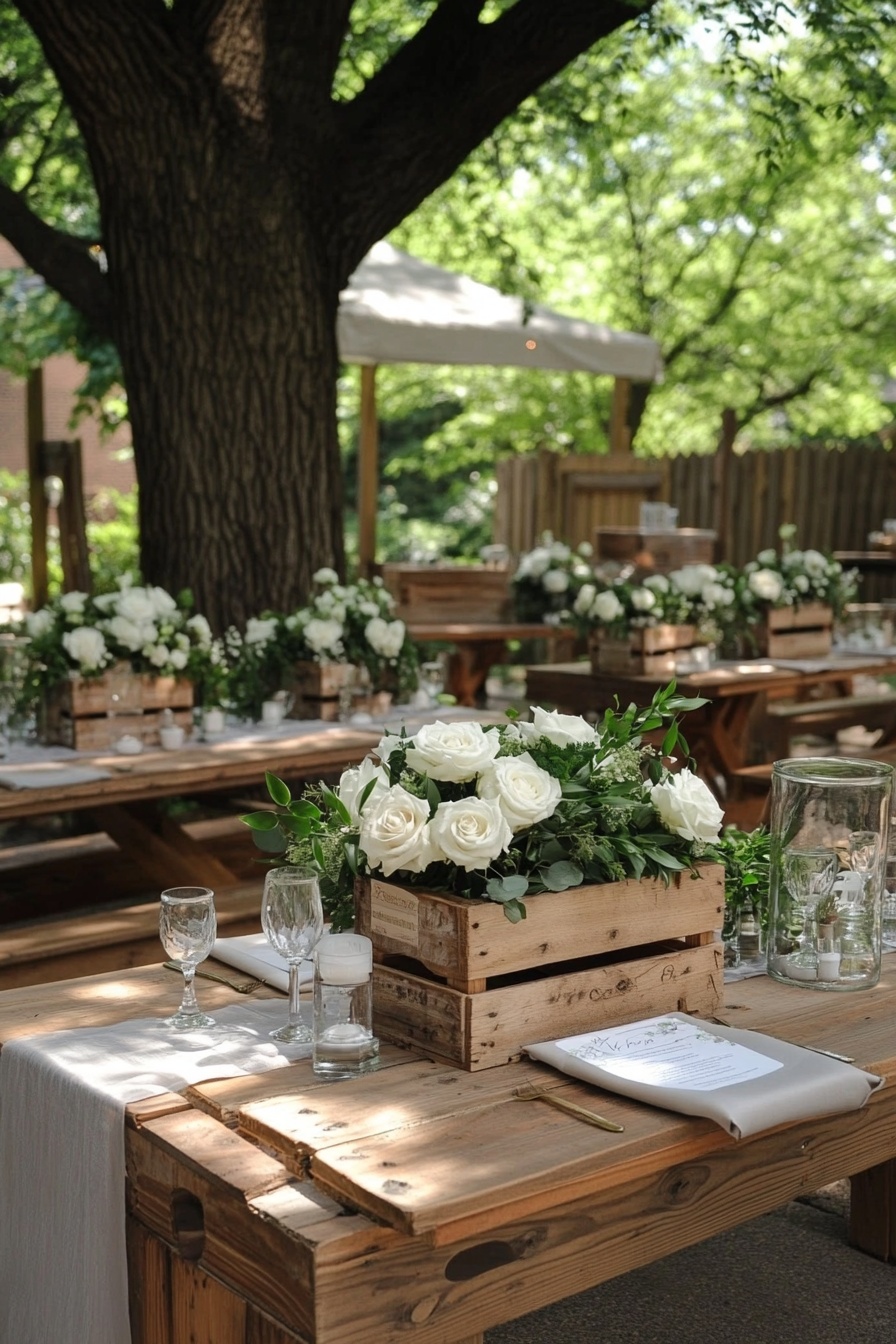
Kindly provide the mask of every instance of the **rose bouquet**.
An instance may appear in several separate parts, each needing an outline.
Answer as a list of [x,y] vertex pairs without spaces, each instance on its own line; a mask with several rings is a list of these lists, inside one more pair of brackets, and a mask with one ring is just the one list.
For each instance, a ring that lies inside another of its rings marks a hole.
[[28,667],[24,697],[32,707],[46,689],[70,676],[96,677],[116,663],[126,662],[137,673],[194,678],[207,660],[213,641],[206,617],[192,612],[192,599],[188,591],[175,598],[160,587],[134,585],[129,575],[122,578],[116,591],[94,597],[79,591],[66,592],[24,619],[24,629],[30,640],[27,651]]
[[314,576],[316,591],[307,607],[279,619],[276,644],[281,662],[288,666],[302,660],[347,663],[366,669],[373,691],[387,690],[403,697],[417,687],[418,651],[408,635],[405,623],[395,617],[395,601],[380,578],[361,580],[349,585],[341,584],[335,571],[321,568]]
[[[706,702],[678,696],[673,685],[657,693],[648,708],[606,713],[597,727],[580,717],[535,708],[525,723],[510,714],[506,725],[485,727],[475,722],[427,724],[412,735],[385,735],[371,758],[344,773],[336,789],[321,784],[303,799],[294,801],[286,784],[269,773],[265,778],[276,810],[244,815],[262,849],[319,869],[326,911],[338,926],[352,923],[352,876],[371,873],[466,897],[499,901],[511,922],[525,917],[525,896],[642,875],[667,877],[690,866],[718,836],[723,814],[710,790],[689,767],[673,773],[664,761],[672,752],[688,753],[676,716]],[[667,725],[661,752],[642,740]]]
[[544,532],[538,546],[522,555],[511,581],[516,615],[522,621],[551,621],[560,612],[568,608],[584,584],[595,579],[591,562],[592,548],[586,541],[574,549],[565,543],[554,539],[550,532]]
[[858,583],[857,570],[848,570],[831,556],[815,549],[785,549],[779,553],[771,548],[762,551],[744,567],[738,582],[738,596],[741,613],[749,619],[757,619],[768,609],[818,602],[832,608],[835,616],[840,615],[846,604],[855,599]]

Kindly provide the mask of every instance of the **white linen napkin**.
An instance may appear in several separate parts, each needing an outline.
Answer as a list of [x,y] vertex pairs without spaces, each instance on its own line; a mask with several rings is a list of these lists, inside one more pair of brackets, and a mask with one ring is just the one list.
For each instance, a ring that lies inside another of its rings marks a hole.
[[[310,1053],[310,1045],[281,1045],[267,1036],[285,1017],[282,999],[240,1003],[215,1012],[216,1026],[200,1032],[178,1033],[152,1018],[107,1027],[65,1031],[9,1042],[0,1053],[0,1341],[9,1344],[123,1344],[130,1340],[125,1232],[124,1109],[127,1103],[205,1080],[257,1073],[284,1066]],[[310,1021],[310,1004],[302,1009]]]
[[[216,939],[212,953],[213,957],[246,973],[283,992],[288,992],[288,965],[271,947],[264,932],[251,935]],[[299,984],[311,982],[313,976],[313,962],[307,958],[300,966]]]
[[105,769],[83,766],[69,766],[63,762],[52,761],[30,764],[19,769],[7,768],[0,771],[0,787],[12,789],[58,787],[90,782],[110,778],[112,773]]

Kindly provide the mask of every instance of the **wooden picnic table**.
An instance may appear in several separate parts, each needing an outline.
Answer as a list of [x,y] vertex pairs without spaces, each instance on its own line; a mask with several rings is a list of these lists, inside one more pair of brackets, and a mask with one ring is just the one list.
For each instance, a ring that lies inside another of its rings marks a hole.
[[[527,1060],[471,1075],[386,1046],[379,1072],[337,1084],[315,1079],[307,1060],[263,1075],[208,1082],[130,1105],[126,1117],[128,1244],[134,1344],[180,1344],[186,1338],[238,1344],[482,1344],[484,1331],[736,1226],[835,1180],[852,1177],[852,1244],[892,1263],[896,1258],[896,957],[885,957],[881,983],[871,991],[838,996],[835,1013],[827,994],[786,987],[762,976],[727,986],[718,1020],[845,1056],[886,1080],[862,1110],[777,1127],[738,1142],[709,1120],[685,1117],[604,1093]],[[174,976],[158,966],[0,993],[0,1044],[36,1033],[167,1013],[176,989]],[[515,1088],[532,1079],[624,1126],[624,1133],[609,1134],[539,1103],[513,1104]],[[237,999],[230,989],[203,981],[202,1005],[212,1011]]]
[[[153,748],[133,757],[109,753],[71,756],[62,761],[2,762],[3,767],[42,782],[36,787],[0,788],[0,823],[63,812],[85,811],[144,872],[154,887],[190,882],[219,887],[235,886],[240,880],[212,851],[186,832],[170,814],[160,814],[155,806],[157,800],[263,785],[265,769],[292,778],[314,779],[360,761],[380,739],[381,729],[335,724],[309,730],[297,720],[294,734],[273,736],[250,731],[240,739],[190,744],[172,753]],[[103,772],[106,777],[80,782],[53,782],[54,774],[69,768],[86,768]]]
[[571,647],[575,639],[574,631],[538,623],[514,622],[492,622],[420,621],[412,619],[407,625],[410,636],[416,643],[447,643],[454,646],[450,654],[446,690],[456,697],[461,706],[473,706],[482,702],[486,680],[490,669],[495,665],[507,661],[509,640],[544,640],[560,648]]
[[[718,663],[709,670],[677,676],[677,688],[682,694],[707,698],[706,706],[687,714],[682,727],[700,772],[711,785],[719,778],[728,781],[738,771],[752,764],[750,723],[767,698],[803,700],[817,687],[825,686],[843,696],[849,696],[854,676],[884,677],[896,674],[896,655],[850,655],[801,660],[803,667],[762,659]],[[647,705],[655,691],[668,684],[671,676],[635,676],[592,672],[589,662],[535,665],[526,668],[527,695],[531,703],[549,703],[569,713],[599,714],[619,703]]]

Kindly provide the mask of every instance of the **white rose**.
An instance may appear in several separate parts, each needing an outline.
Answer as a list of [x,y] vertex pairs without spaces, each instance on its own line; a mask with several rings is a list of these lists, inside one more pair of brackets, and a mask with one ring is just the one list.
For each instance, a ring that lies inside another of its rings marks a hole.
[[828,563],[824,555],[816,549],[808,549],[802,553],[802,560],[803,566],[809,576],[819,578],[826,575],[828,567]]
[[751,592],[761,600],[774,603],[779,600],[783,592],[783,582],[780,575],[773,570],[760,568],[749,575],[748,586]]
[[186,667],[188,659],[188,654],[182,649],[178,648],[171,650],[169,660],[171,667],[177,670],[182,670]]
[[368,756],[359,765],[345,770],[340,779],[337,791],[339,797],[348,810],[354,827],[360,826],[360,814],[358,808],[359,799],[370,782],[374,781],[372,791],[365,803],[365,811],[374,809],[390,788],[387,772]]
[[400,654],[404,641],[406,628],[404,622],[400,620],[388,622],[380,616],[376,616],[368,622],[365,628],[365,636],[372,649],[381,656],[388,658],[395,658]]
[[706,608],[711,610],[717,607],[723,607],[731,604],[735,598],[733,590],[719,583],[708,583],[702,591],[700,599],[702,603]]
[[343,628],[340,622],[328,619],[312,618],[305,625],[303,633],[306,642],[313,651],[318,654],[329,654],[335,657],[341,656],[343,649],[342,642]]
[[62,644],[70,658],[85,670],[92,670],[100,668],[106,659],[106,644],[101,632],[93,627],[85,626],[63,633]]
[[601,622],[610,623],[619,618],[624,612],[624,608],[617,595],[608,589],[597,594],[592,604],[591,613]]
[[667,593],[671,587],[668,577],[662,574],[651,575],[644,579],[644,587],[660,593]]
[[599,739],[595,728],[580,716],[564,714],[557,711],[547,711],[540,707],[532,707],[531,712],[535,738],[543,737],[560,747],[573,744],[584,744],[595,745]]
[[212,638],[212,634],[210,626],[206,618],[200,614],[196,614],[188,619],[186,623],[187,628],[192,631],[200,647],[207,647],[211,644]]
[[553,594],[559,594],[565,592],[569,586],[569,577],[567,573],[558,569],[549,569],[542,577],[542,585],[546,592]]
[[810,590],[810,581],[807,575],[800,574],[793,577],[793,582],[794,586],[797,591],[804,594]]
[[693,597],[698,596],[705,584],[714,581],[717,577],[715,568],[707,565],[695,564],[685,566],[668,574],[671,585],[686,596]]
[[152,665],[156,667],[162,667],[168,664],[170,660],[170,650],[164,645],[156,645],[144,650],[144,654]]
[[72,591],[63,594],[59,600],[61,609],[68,614],[83,614],[87,600],[87,594],[79,591]]
[[52,629],[55,623],[55,616],[51,609],[44,607],[35,612],[26,614],[25,619],[26,630],[32,638],[38,638]]
[[413,746],[408,748],[406,755],[407,764],[413,769],[436,780],[455,782],[469,781],[486,769],[496,757],[500,747],[500,739],[496,731],[487,731],[477,722],[460,722],[448,724],[438,721],[421,727],[415,735]]
[[120,594],[115,605],[117,614],[137,624],[154,621],[156,614],[155,604],[151,595],[143,588],[136,587],[127,589]]
[[160,587],[151,587],[146,590],[148,596],[154,607],[154,616],[158,618],[175,613],[177,609],[177,602],[167,591]]
[[135,652],[142,648],[147,641],[145,628],[120,615],[115,615],[104,627],[112,639],[129,651]]
[[276,617],[262,619],[258,618],[249,618],[246,625],[245,640],[246,645],[264,645],[274,638],[277,627],[277,621]]
[[430,824],[432,840],[438,855],[468,871],[487,869],[492,861],[508,849],[512,841],[512,831],[497,799],[471,798],[440,804]]
[[577,594],[573,604],[573,610],[576,614],[585,615],[589,612],[596,595],[596,589],[594,585],[590,583],[585,583]]
[[650,798],[664,826],[670,831],[686,840],[708,843],[718,838],[723,819],[723,812],[708,786],[697,776],[687,769],[682,771],[651,787]]
[[519,756],[499,757],[478,782],[477,791],[481,798],[497,799],[503,814],[514,833],[553,815],[561,798],[560,782],[538,765],[527,752]]
[[590,542],[584,541],[579,544],[577,548],[577,553],[581,556],[585,558],[591,557],[593,553],[593,547]]
[[315,572],[312,577],[314,583],[321,585],[332,585],[338,583],[338,575],[334,569],[327,567],[322,567]]
[[757,557],[757,561],[760,566],[767,567],[776,563],[777,557],[776,551],[772,548],[766,548],[758,553]]
[[646,612],[651,611],[656,605],[657,600],[654,592],[647,588],[643,587],[632,590],[631,597],[632,604],[637,611]]
[[426,801],[412,795],[400,785],[394,785],[379,798],[373,807],[366,808],[360,827],[359,842],[371,868],[382,871],[385,877],[400,869],[419,873],[433,861],[434,854],[430,836],[429,807]]

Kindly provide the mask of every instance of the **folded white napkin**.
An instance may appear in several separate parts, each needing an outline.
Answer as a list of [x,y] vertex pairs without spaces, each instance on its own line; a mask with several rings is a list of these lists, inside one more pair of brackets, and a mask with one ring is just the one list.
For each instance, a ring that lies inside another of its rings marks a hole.
[[69,766],[61,762],[50,761],[32,764],[18,769],[8,768],[0,771],[0,787],[14,789],[57,787],[83,783],[110,778],[112,772],[102,769],[83,766]]
[[[124,1107],[130,1102],[209,1079],[253,1074],[284,1066],[311,1053],[308,1045],[284,1045],[270,1040],[268,1033],[284,1020],[283,1000],[252,1001],[215,1011],[216,1026],[201,1032],[176,1033],[154,1018],[128,1022],[116,1026],[60,1032],[9,1042],[0,1055],[0,1339],[6,1344],[122,1344],[130,1340],[125,1233]],[[176,1008],[178,988],[172,981],[172,1009]],[[310,1024],[309,1004],[302,1009]]]
[[783,1124],[859,1109],[883,1082],[881,1078],[808,1049],[755,1032],[711,1024],[678,1012],[555,1041],[524,1046],[529,1055],[581,1080],[657,1107],[712,1119],[737,1139]]
[[[220,938],[216,940],[212,953],[213,957],[244,972],[285,993],[288,989],[288,964],[271,947],[264,932],[240,937]],[[313,964],[309,958],[301,963],[299,978],[300,984],[310,982],[313,977]]]

